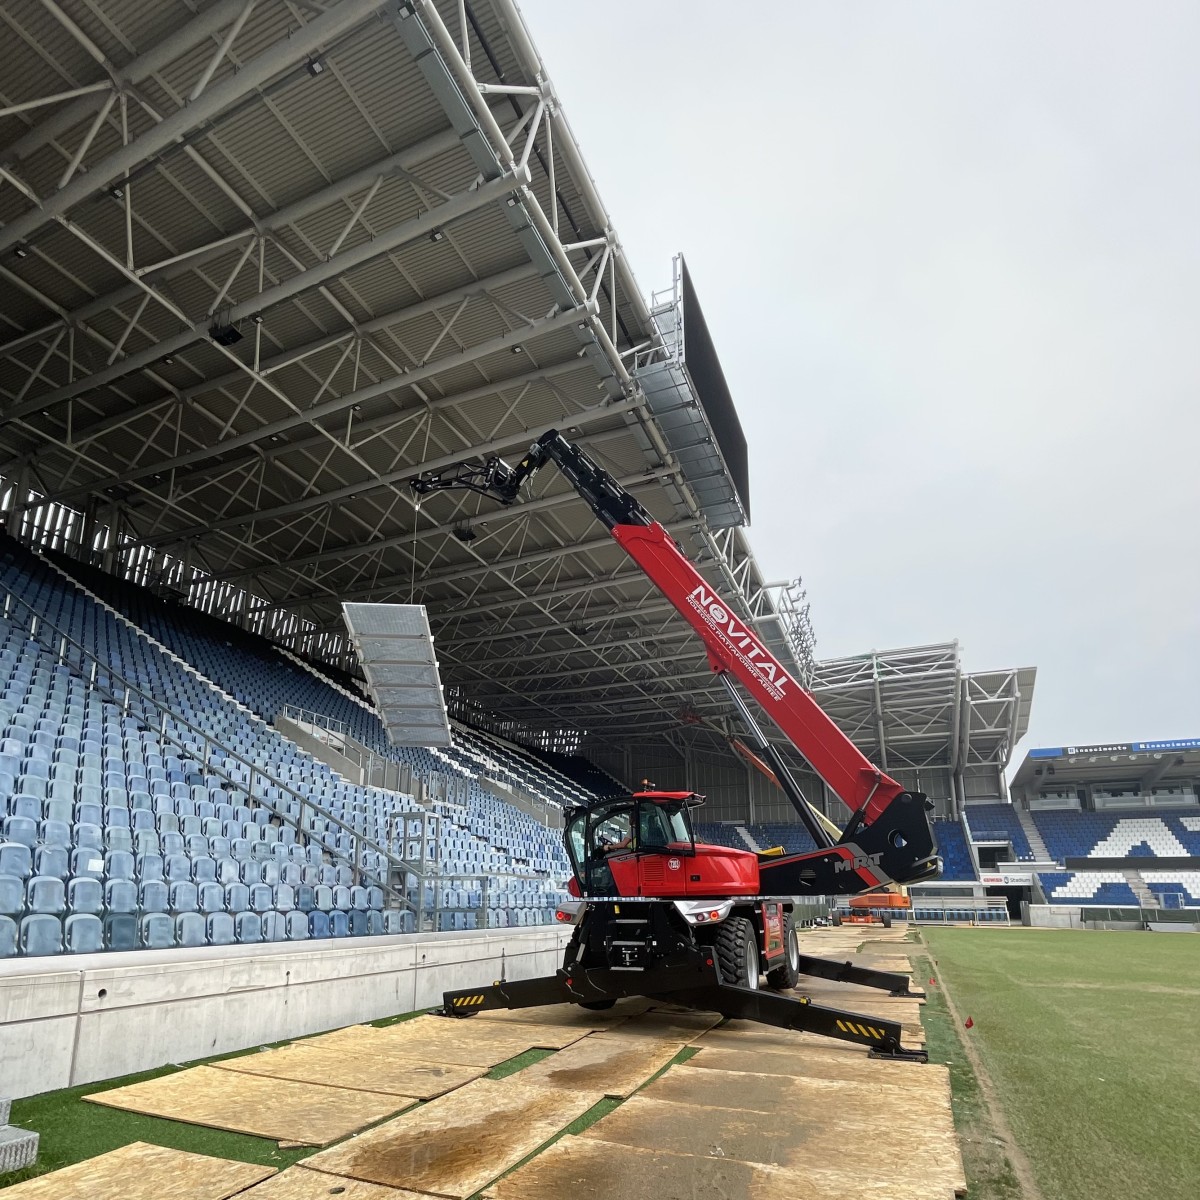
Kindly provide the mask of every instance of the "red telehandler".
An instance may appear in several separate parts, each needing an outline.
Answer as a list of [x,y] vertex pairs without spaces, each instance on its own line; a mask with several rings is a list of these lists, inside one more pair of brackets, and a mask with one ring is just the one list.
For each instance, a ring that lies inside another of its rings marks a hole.
[[[497,457],[413,479],[417,494],[465,488],[512,505],[524,484],[550,461],[556,464],[616,540],[696,631],[755,748],[771,768],[815,843],[815,851],[769,856],[695,841],[691,813],[704,799],[694,793],[646,791],[569,808],[564,814],[564,837],[573,872],[568,889],[577,900],[559,914],[575,925],[562,968],[554,976],[444,993],[444,1012],[462,1017],[485,1009],[529,1007],[567,1001],[593,1008],[610,1008],[620,997],[641,996],[864,1044],[881,1056],[924,1059],[924,1052],[902,1049],[900,1023],[842,1011],[759,989],[761,973],[775,990],[793,989],[801,974],[871,986],[907,996],[908,976],[801,955],[792,910],[796,898],[854,894],[934,878],[941,870],[923,793],[911,792],[870,763],[698,572],[664,528],[611,475],[554,429],[538,439],[515,468]],[[837,839],[803,795],[785,762],[759,728],[733,680],[737,679],[852,814]]]

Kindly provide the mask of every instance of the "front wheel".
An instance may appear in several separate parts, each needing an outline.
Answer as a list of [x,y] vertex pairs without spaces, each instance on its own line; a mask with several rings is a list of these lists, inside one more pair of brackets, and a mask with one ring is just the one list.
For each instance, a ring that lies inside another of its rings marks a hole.
[[800,952],[799,947],[799,933],[795,926],[792,912],[788,912],[785,917],[783,935],[785,950],[784,960],[780,965],[767,973],[768,985],[777,990],[789,990],[796,987],[800,976],[799,963]]
[[714,943],[721,974],[722,982],[755,990],[759,987],[759,962],[756,933],[751,922],[744,917],[732,917],[719,926]]

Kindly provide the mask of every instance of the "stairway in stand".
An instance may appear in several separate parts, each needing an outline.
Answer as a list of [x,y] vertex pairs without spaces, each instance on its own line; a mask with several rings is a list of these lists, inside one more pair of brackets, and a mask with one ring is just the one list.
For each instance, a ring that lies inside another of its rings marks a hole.
[[1140,872],[1136,869],[1122,870],[1122,874],[1137,898],[1139,903],[1143,907],[1159,907],[1159,902],[1146,884]]
[[1034,821],[1030,812],[1018,805],[1014,805],[1022,828],[1029,842],[1030,848],[1035,856],[1036,861],[1041,862],[1055,861],[1048,850]]

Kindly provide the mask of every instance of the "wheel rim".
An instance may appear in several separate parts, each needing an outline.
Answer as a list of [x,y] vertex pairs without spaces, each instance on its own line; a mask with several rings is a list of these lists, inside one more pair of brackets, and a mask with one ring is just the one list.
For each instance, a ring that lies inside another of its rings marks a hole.
[[793,971],[798,971],[799,967],[799,956],[798,933],[793,926],[789,931],[789,935],[787,947],[787,961],[789,969]]
[[748,937],[745,946],[745,971],[748,987],[757,990],[759,983],[759,968],[757,952],[753,941]]

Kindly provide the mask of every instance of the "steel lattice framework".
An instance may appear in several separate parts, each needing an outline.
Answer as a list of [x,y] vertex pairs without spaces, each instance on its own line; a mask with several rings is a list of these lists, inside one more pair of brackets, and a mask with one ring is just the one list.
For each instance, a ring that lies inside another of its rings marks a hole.
[[338,608],[343,600],[414,600],[428,605],[447,684],[473,702],[535,727],[601,728],[617,739],[674,728],[680,701],[719,710],[698,646],[565,485],[548,474],[529,503],[499,512],[478,497],[439,495],[418,507],[406,483],[416,473],[480,455],[519,453],[542,430],[558,424],[637,494],[776,650],[807,670],[799,596],[764,583],[741,528],[715,528],[630,371],[662,352],[661,335],[580,154],[546,71],[511,0],[8,0],[0,9],[0,467],[8,529],[92,559],[336,663],[344,651]]
[[957,641],[828,660],[815,664],[813,694],[841,727],[882,769],[961,807],[971,795],[994,796],[1005,795],[1002,773],[1009,763],[1015,746],[1028,727],[1036,674],[1034,667],[974,673],[964,672]]

